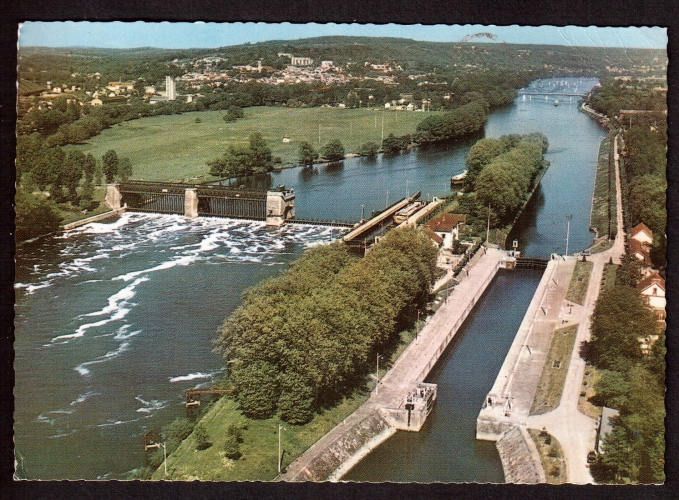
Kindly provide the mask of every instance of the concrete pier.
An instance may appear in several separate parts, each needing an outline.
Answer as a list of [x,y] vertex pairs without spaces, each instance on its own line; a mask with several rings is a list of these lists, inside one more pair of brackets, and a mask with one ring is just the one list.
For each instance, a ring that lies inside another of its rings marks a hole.
[[106,202],[112,210],[119,210],[121,207],[121,199],[120,184],[108,184],[106,187],[105,203]]
[[576,257],[554,256],[549,262],[519,329],[492,388],[487,395],[477,419],[476,436],[479,440],[497,441],[507,432],[517,425],[526,425],[555,328],[569,325],[569,320],[563,313],[567,311],[565,299],[576,262]]
[[194,188],[187,188],[185,191],[185,210],[184,215],[188,218],[194,218],[198,217],[198,199],[197,190]]
[[294,218],[295,214],[295,204],[294,206],[295,195],[293,190],[289,189],[288,190],[268,191],[266,195],[266,225],[281,226],[287,219]]

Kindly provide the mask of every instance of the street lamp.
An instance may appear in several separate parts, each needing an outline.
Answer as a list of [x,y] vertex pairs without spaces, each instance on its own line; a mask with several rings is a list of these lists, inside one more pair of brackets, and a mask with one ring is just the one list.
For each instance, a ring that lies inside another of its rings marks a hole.
[[418,316],[417,320],[416,333],[416,345],[420,345],[418,343],[418,338],[420,323],[420,313],[421,313],[420,309],[417,310]]
[[377,353],[376,358],[377,363],[376,364],[376,395],[378,394],[379,390],[379,382],[380,384],[379,377],[379,362],[380,358],[384,359],[383,358],[379,353]]
[[281,472],[281,457],[282,459],[281,452],[281,430],[287,430],[283,425],[279,424],[278,427],[278,474],[282,473]]

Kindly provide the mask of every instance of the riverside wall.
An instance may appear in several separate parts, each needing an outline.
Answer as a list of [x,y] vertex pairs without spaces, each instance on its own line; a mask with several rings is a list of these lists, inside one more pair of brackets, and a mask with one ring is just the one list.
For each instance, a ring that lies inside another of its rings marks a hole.
[[100,214],[76,221],[62,226],[62,229],[69,230],[92,222],[96,222],[118,216],[125,212],[126,208],[122,208],[116,209]]

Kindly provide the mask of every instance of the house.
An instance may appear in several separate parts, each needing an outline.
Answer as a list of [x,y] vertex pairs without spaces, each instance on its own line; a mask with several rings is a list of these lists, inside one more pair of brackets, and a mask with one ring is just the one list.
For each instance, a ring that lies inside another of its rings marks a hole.
[[432,243],[436,248],[440,248],[443,244],[443,238],[439,235],[427,227],[425,227],[424,231],[427,236],[429,236],[432,241]]
[[663,322],[665,318],[666,297],[665,299],[665,281],[659,274],[654,272],[640,281],[637,285],[637,289],[641,297],[656,314],[657,318]]
[[92,106],[100,106],[103,104],[102,100],[98,98],[95,98],[91,100],[89,104]]
[[629,239],[629,254],[635,257],[646,265],[650,265],[650,257],[648,249],[646,245],[642,244],[639,240],[635,239]]
[[439,235],[442,239],[444,248],[452,248],[454,240],[459,238],[459,231],[466,221],[466,214],[459,214],[443,213],[439,216],[432,219],[424,226]]
[[653,233],[644,223],[640,223],[631,230],[631,238],[638,241],[644,245],[651,245],[653,241]]

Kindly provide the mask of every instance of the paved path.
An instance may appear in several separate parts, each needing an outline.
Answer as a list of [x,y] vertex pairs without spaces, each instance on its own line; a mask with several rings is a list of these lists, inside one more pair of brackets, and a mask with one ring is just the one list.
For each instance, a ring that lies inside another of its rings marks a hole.
[[587,257],[594,264],[585,300],[584,307],[577,309],[579,323],[576,340],[570,363],[560,404],[556,409],[546,414],[528,417],[528,427],[539,429],[546,428],[548,432],[557,438],[563,449],[567,468],[568,482],[577,484],[594,483],[586,462],[587,453],[593,450],[596,438],[597,422],[578,411],[578,403],[586,362],[580,357],[578,347],[582,342],[590,339],[590,319],[600,291],[600,286],[604,268],[611,258],[615,264],[620,264],[620,257],[624,252],[624,235],[618,147],[618,135],[614,141],[614,158],[616,178],[617,232],[614,244],[610,250]]
[[366,402],[340,424],[330,431],[288,466],[285,473],[277,479],[285,481],[295,481],[298,477],[302,477],[305,469],[334,443],[346,436],[354,426],[375,414],[381,408],[398,408],[403,404],[405,397],[429,372],[480,297],[495,274],[499,264],[506,255],[504,251],[493,249],[485,251],[482,247],[468,267],[469,271],[455,288],[448,299],[418,334],[418,338],[407,347],[392,367],[380,381],[379,386]]

